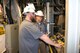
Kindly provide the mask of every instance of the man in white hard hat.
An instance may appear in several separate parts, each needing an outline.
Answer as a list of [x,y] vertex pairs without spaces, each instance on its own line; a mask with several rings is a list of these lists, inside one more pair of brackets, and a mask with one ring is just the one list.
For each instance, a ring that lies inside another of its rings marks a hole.
[[[43,32],[45,35],[47,32],[47,27],[45,23],[44,22],[44,15],[42,11],[40,10],[39,10],[35,13],[36,15],[36,21],[41,32]],[[47,53],[46,49],[47,50],[46,48],[46,44],[42,41],[40,41],[39,48],[40,52],[38,53]]]
[[62,44],[59,44],[55,43],[51,40],[50,40],[48,36],[41,32],[37,25],[33,22],[31,21],[35,20],[35,17],[34,12],[35,12],[34,8],[33,8],[28,5],[28,6],[25,7],[23,13],[26,14],[25,20],[21,23],[19,30],[19,53],[38,53],[39,42],[39,38],[40,39],[49,44],[57,47],[61,47]]

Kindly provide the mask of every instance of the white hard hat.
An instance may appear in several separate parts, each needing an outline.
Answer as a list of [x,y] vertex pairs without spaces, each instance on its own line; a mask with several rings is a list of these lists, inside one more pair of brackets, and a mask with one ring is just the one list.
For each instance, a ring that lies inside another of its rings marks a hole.
[[28,3],[28,6],[33,9],[35,10],[35,7],[33,3]]
[[23,14],[29,12],[35,12],[35,8],[33,4],[27,4],[29,5],[25,7],[23,11]]
[[44,16],[43,12],[40,10],[38,10],[35,14],[39,16]]

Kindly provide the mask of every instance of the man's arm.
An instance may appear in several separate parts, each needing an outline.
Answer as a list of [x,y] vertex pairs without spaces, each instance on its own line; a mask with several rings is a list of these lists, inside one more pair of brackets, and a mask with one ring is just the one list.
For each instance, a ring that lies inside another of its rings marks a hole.
[[53,45],[51,46],[59,47],[59,49],[62,45],[63,44],[58,44],[53,42],[46,34],[43,35],[39,38],[48,44]]

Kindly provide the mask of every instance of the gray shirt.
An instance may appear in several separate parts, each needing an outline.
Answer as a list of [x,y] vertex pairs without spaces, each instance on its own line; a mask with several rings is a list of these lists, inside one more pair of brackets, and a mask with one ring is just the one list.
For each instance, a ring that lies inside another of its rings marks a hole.
[[47,32],[47,27],[45,23],[41,22],[42,23],[38,23],[38,26],[41,32],[43,32],[45,35]]
[[21,24],[19,34],[19,53],[38,53],[39,42],[39,38],[44,34],[41,32],[40,32],[39,28],[33,23],[26,20],[24,20]]

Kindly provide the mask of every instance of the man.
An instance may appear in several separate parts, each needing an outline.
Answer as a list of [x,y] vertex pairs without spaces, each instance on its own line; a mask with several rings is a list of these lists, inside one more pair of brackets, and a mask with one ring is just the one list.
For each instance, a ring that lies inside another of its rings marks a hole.
[[39,10],[35,13],[36,15],[36,21],[38,25],[38,26],[40,29],[40,31],[46,34],[47,32],[47,27],[45,23],[44,22],[44,15],[42,11],[40,10]]
[[25,20],[21,23],[19,33],[19,53],[38,53],[39,42],[39,38],[40,39],[49,44],[57,47],[61,47],[62,44],[57,44],[50,40],[48,36],[41,32],[40,31],[38,27],[34,24],[33,20],[35,20],[35,16],[34,12],[35,14],[35,9],[33,7],[29,6],[30,4],[24,8],[24,12],[22,13],[26,14]]
[[[41,32],[43,32],[45,35],[47,32],[47,27],[45,23],[44,22],[44,15],[42,11],[40,10],[39,10],[35,13],[36,15],[36,21]],[[42,41],[40,41],[39,48],[39,53],[47,53],[46,49],[47,50],[46,48],[46,44]]]

